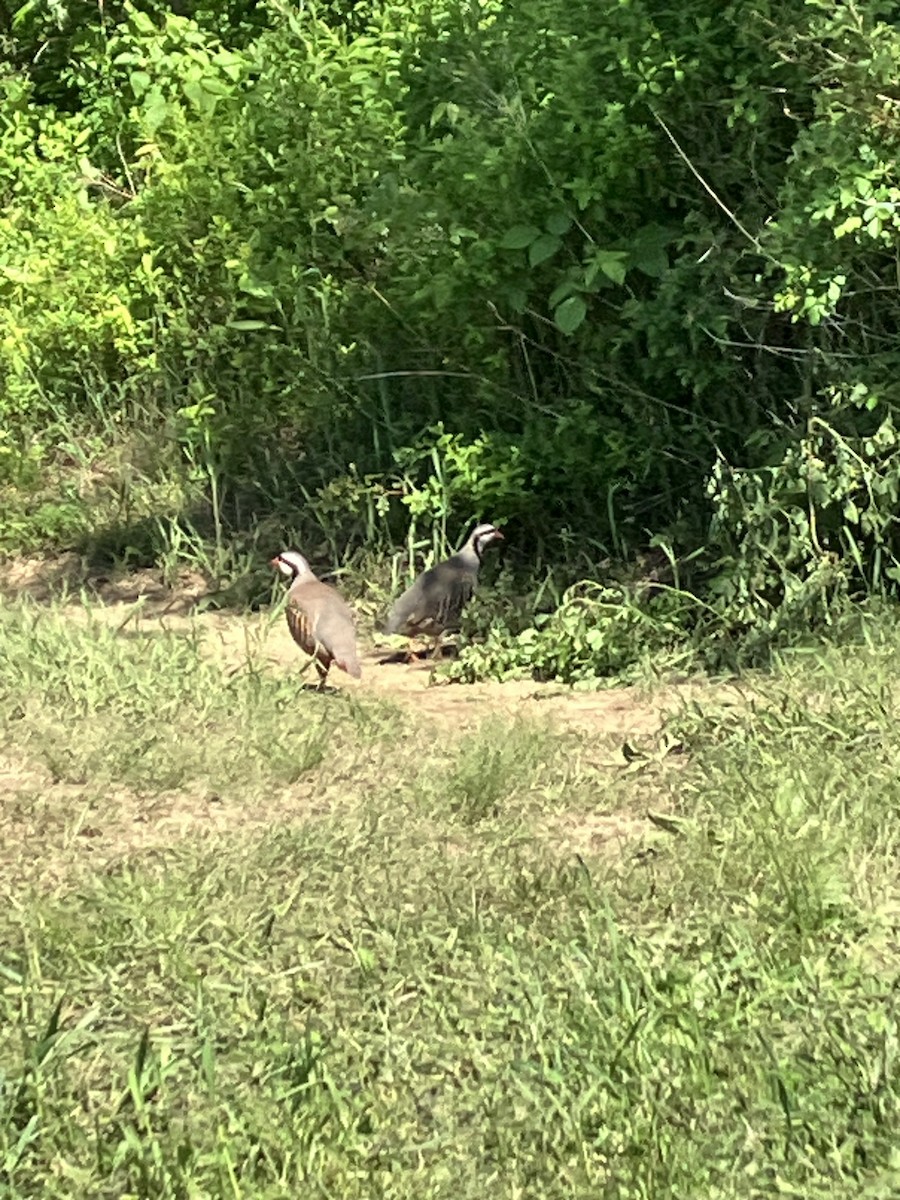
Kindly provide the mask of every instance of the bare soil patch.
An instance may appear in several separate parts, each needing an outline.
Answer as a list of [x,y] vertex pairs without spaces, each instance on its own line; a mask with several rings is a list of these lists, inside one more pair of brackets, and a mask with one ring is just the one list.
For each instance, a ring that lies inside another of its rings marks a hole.
[[647,819],[633,813],[593,813],[585,812],[556,815],[540,823],[536,829],[537,836],[562,857],[569,858],[574,854],[584,858],[619,859],[625,851],[637,852],[665,839],[664,835]]
[[184,839],[214,839],[238,830],[251,835],[275,826],[301,822],[332,809],[346,791],[339,780],[332,785],[321,780],[279,788],[267,797],[265,805],[249,806],[240,799],[223,797],[201,786],[146,796],[124,787],[58,781],[42,766],[10,754],[0,756],[0,904],[11,898],[23,884],[51,890],[82,870],[99,871],[146,852],[166,849]]
[[[225,800],[201,788],[147,797],[131,791],[55,781],[47,770],[13,756],[0,757],[0,899],[27,880],[41,887],[52,886],[81,868],[97,869],[133,855],[168,847],[184,838],[209,837],[303,820],[346,799],[346,780],[289,786],[268,798],[264,811],[252,811],[243,803]],[[699,699],[742,704],[746,698],[734,687],[710,685],[701,681],[658,687],[619,687],[597,692],[578,692],[559,685],[520,681],[466,685],[432,684],[430,662],[388,662],[390,648],[369,645],[362,654],[363,678],[357,682],[336,669],[328,679],[340,693],[377,697],[407,707],[433,725],[441,740],[449,740],[487,720],[524,718],[541,721],[578,735],[572,750],[584,764],[600,772],[625,768],[624,745],[650,746],[670,712]],[[88,575],[77,555],[48,560],[25,559],[0,565],[0,596],[29,595],[39,603],[54,602],[54,613],[75,624],[103,622],[125,638],[152,638],[168,631],[199,637],[204,651],[218,661],[227,675],[250,669],[297,675],[298,687],[315,679],[279,614],[196,610],[207,586],[199,575],[188,575],[175,587],[166,586],[159,572],[143,571],[118,579]],[[626,842],[638,851],[648,840],[662,836],[642,813],[597,814],[588,812],[547,819],[534,833],[562,855],[578,854],[595,858],[620,855]],[[90,603],[74,602],[72,595],[83,590]],[[22,853],[31,844],[34,854]]]
[[0,596],[11,599],[25,594],[41,604],[64,600],[83,589],[88,596],[106,605],[126,604],[141,601],[149,614],[188,613],[209,591],[208,582],[200,572],[181,571],[175,586],[167,584],[160,570],[142,569],[122,575],[113,573],[99,574],[91,570],[86,560],[75,552],[66,552],[52,557],[26,556],[0,562]]
[[[120,577],[90,574],[80,556],[70,553],[51,558],[20,558],[0,564],[0,596],[28,595],[40,603],[63,600],[57,611],[72,623],[98,620],[118,628],[123,636],[149,636],[167,630],[198,633],[205,648],[229,674],[252,666],[297,673],[298,682],[314,680],[281,618],[268,613],[241,614],[224,611],[193,611],[209,589],[201,574],[185,572],[174,587],[166,584],[158,570],[143,570]],[[328,678],[331,686],[397,701],[446,726],[467,727],[489,716],[551,718],[594,738],[650,736],[659,730],[668,712],[700,697],[743,704],[745,695],[735,687],[696,681],[650,688],[629,686],[584,693],[557,684],[528,681],[490,682],[471,685],[432,684],[430,662],[383,662],[391,656],[388,647],[367,646],[362,651],[363,679],[357,682],[335,669]],[[70,599],[73,592],[83,589],[92,602],[88,608]]]

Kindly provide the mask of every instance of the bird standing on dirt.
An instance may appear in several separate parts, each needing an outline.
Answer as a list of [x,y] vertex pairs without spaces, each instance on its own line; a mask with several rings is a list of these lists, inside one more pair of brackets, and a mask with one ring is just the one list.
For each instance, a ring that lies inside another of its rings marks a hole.
[[292,637],[305,653],[314,658],[319,678],[318,691],[324,690],[328,673],[332,663],[355,678],[362,676],[357,654],[355,621],[351,609],[335,589],[316,578],[304,556],[295,551],[284,551],[271,560],[271,564],[292,581],[287,597],[286,618]]
[[439,645],[445,632],[457,632],[462,612],[474,592],[484,550],[490,545],[503,539],[503,533],[493,525],[487,523],[476,526],[460,551],[421,574],[395,602],[384,627],[384,633],[403,634],[412,639],[418,636],[434,637],[432,658],[436,658]]

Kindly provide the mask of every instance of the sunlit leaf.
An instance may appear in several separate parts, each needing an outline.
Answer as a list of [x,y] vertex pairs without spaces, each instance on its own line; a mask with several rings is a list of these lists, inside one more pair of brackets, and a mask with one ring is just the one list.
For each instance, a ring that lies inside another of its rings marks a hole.
[[580,295],[574,295],[563,301],[556,309],[554,313],[554,321],[558,329],[565,334],[570,335],[574,333],[584,321],[588,309],[584,300]]

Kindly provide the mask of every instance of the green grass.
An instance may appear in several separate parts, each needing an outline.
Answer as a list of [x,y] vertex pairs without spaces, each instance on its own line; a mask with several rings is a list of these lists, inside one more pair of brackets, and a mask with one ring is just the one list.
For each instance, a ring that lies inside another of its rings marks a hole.
[[[0,609],[0,728],[5,749],[0,835],[0,1192],[2,1197],[341,1197],[730,1198],[885,1198],[900,1193],[897,983],[900,977],[897,809],[900,771],[894,690],[900,643],[887,624],[864,645],[791,660],[739,703],[714,692],[675,713],[662,740],[640,742],[647,756],[612,766],[621,737],[577,735],[541,722],[504,721],[487,705],[483,721],[465,730],[368,695],[311,696],[255,659],[229,674],[189,634],[135,634],[102,621],[64,622],[52,611],[19,604]],[[646,835],[587,851],[566,832],[601,820],[638,822],[649,810],[666,816],[674,834],[645,821]],[[194,820],[169,828],[158,814],[175,806]]]

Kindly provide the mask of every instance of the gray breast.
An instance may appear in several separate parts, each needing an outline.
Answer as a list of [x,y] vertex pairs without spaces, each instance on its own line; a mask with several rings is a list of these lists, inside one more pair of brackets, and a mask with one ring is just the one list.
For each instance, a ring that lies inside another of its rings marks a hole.
[[408,636],[437,636],[444,631],[453,632],[458,629],[462,611],[474,592],[477,581],[477,562],[474,567],[456,555],[425,572],[399,597],[392,609],[385,627],[387,633],[402,633]]

